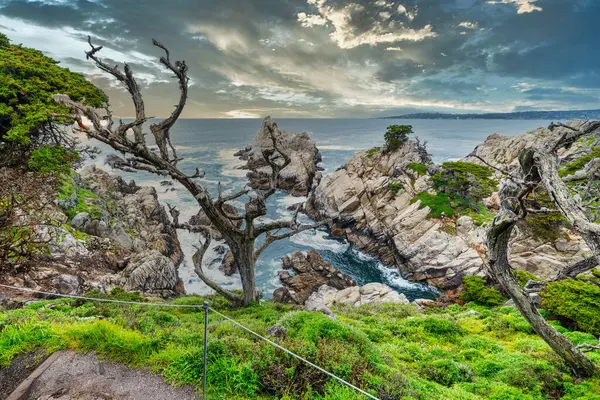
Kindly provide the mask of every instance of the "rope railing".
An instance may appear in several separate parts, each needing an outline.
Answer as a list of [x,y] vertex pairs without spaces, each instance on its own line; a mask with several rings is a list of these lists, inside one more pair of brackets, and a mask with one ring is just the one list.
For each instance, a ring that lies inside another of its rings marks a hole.
[[204,315],[204,333],[203,366],[204,370],[203,377],[203,398],[206,399],[207,373],[207,355],[208,333],[208,319],[209,311],[221,317],[260,339],[279,349],[310,366],[367,397],[374,400],[380,400],[380,399],[326,370],[265,337],[209,306],[209,302],[205,302],[201,305],[142,302],[98,298],[54,293],[31,289],[0,284],[0,288],[3,288],[57,297],[58,298],[69,298],[89,301],[135,305],[160,307],[189,308],[203,309]]

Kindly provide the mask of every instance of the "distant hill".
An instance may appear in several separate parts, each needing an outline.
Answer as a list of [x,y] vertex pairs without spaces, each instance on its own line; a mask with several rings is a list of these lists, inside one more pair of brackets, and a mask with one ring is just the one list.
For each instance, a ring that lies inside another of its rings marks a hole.
[[573,120],[600,119],[600,110],[581,110],[559,111],[530,111],[506,113],[456,114],[434,113],[415,113],[397,116],[381,117],[378,119],[492,119],[515,120],[563,120],[561,121]]

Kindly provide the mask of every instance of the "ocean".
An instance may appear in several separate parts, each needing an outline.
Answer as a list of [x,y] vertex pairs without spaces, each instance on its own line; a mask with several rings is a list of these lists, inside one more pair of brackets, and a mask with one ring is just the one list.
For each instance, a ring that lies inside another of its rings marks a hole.
[[[459,159],[467,155],[490,134],[517,135],[539,127],[548,125],[550,121],[518,120],[407,120],[375,119],[276,119],[279,127],[284,131],[307,132],[316,143],[322,155],[322,166],[327,174],[342,165],[359,150],[382,145],[386,126],[394,124],[412,125],[416,136],[428,143],[427,147],[436,162]],[[192,174],[197,166],[207,173],[201,181],[211,192],[216,193],[218,181],[222,183],[225,190],[242,189],[246,182],[246,171],[238,169],[244,163],[233,156],[235,152],[247,146],[253,139],[260,127],[261,119],[180,119],[172,130],[171,135],[179,156],[185,158],[177,165],[183,170]],[[257,285],[267,299],[271,297],[274,289],[279,286],[277,272],[282,266],[281,257],[296,251],[317,250],[325,260],[351,276],[361,285],[370,282],[382,282],[403,293],[411,300],[418,298],[434,298],[438,291],[421,283],[411,282],[403,278],[396,269],[386,267],[377,260],[356,250],[346,242],[332,238],[323,228],[314,232],[307,231],[288,239],[274,243],[261,256],[256,265]],[[182,214],[180,220],[184,221],[198,211],[197,203],[179,183],[169,187],[161,186],[159,182],[165,179],[148,173],[130,173],[114,170],[104,163],[105,156],[113,152],[107,146],[94,143],[103,151],[96,159],[87,161],[121,176],[127,180],[134,179],[138,185],[155,186],[162,204],[169,203],[178,207]],[[188,293],[206,294],[211,291],[194,273],[191,259],[198,236],[179,230],[179,236],[186,259],[178,268]],[[218,255],[208,252],[205,258],[204,269],[211,278],[228,288],[242,288],[238,276],[227,277],[219,271]],[[305,199],[278,193],[269,199],[269,219],[284,218],[292,214],[286,208]]]

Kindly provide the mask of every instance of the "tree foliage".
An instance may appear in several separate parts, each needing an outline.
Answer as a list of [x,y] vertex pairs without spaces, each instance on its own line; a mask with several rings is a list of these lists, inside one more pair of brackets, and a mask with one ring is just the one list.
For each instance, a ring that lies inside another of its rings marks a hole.
[[59,66],[58,62],[46,56],[40,51],[12,44],[5,35],[0,34],[0,151],[3,155],[0,165],[27,163],[31,151],[43,145],[73,147],[78,143],[67,136],[58,127],[57,123],[64,122],[59,119],[52,121],[51,114],[63,114],[68,112],[68,108],[53,101],[53,94],[64,93],[91,106],[100,107],[108,102],[107,96],[81,75]]
[[386,147],[387,151],[395,151],[408,140],[408,135],[413,133],[412,126],[410,125],[392,125],[387,127],[387,129],[384,135]]
[[41,238],[39,230],[45,227],[55,223],[44,209],[53,202],[57,181],[55,175],[46,175],[29,172],[18,169],[2,168],[0,172],[0,274],[6,271],[6,268],[21,266],[48,252],[48,240]]
[[80,159],[79,153],[72,149],[69,149],[59,146],[44,145],[32,151],[27,165],[32,169],[44,173],[50,173],[55,172],[65,174],[70,171],[74,163],[77,163]]

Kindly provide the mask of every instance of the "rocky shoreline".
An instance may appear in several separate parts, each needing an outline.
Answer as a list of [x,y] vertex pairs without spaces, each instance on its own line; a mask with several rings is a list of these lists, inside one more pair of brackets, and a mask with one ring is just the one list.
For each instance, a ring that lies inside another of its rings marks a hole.
[[[429,218],[430,209],[422,205],[417,195],[424,192],[433,193],[431,178],[439,167],[425,162],[417,142],[410,140],[394,152],[385,152],[378,148],[360,151],[335,172],[323,178],[308,199],[306,210],[314,219],[322,220],[332,215],[340,216],[329,226],[330,234],[347,240],[358,249],[378,258],[385,264],[400,271],[408,280],[423,281],[442,290],[460,287],[464,275],[484,275],[486,252],[484,243],[485,227],[466,214],[457,218]],[[561,266],[583,259],[589,250],[579,236],[562,227],[554,238],[539,237],[529,223],[522,221],[511,241],[511,262],[514,267],[525,270],[541,277],[551,277]],[[541,143],[549,137],[550,131],[542,128],[516,137],[509,137],[493,134],[472,152],[491,164],[503,168],[514,166],[519,152],[524,147]],[[497,195],[484,200],[488,212],[492,214],[497,210]],[[464,161],[480,163],[478,159],[470,155]]]
[[[485,223],[471,215],[431,218],[429,207],[422,205],[419,194],[434,193],[432,178],[440,169],[418,141],[408,140],[393,152],[375,148],[358,152],[334,172],[322,178],[319,169],[320,153],[308,135],[281,131],[272,119],[266,118],[251,145],[236,155],[247,161],[248,177],[252,187],[261,187],[265,184],[267,165],[262,154],[273,150],[271,131],[276,135],[281,150],[290,155],[291,162],[283,171],[278,187],[294,195],[309,195],[303,210],[317,221],[335,216],[327,228],[332,236],[346,240],[359,250],[376,257],[391,268],[398,268],[404,278],[415,281],[423,281],[436,288],[446,290],[459,288],[465,275],[485,275]],[[45,210],[57,223],[50,227],[39,227],[38,234],[49,241],[49,254],[35,267],[0,276],[0,283],[64,294],[80,294],[91,289],[109,290],[114,287],[167,297],[185,293],[177,269],[183,258],[182,250],[167,212],[159,202],[155,188],[138,186],[90,165],[63,184],[55,204]],[[278,273],[282,286],[272,295],[275,301],[326,310],[333,304],[358,304],[381,301],[404,302],[404,298],[385,285],[358,287],[354,280],[327,263],[313,250],[305,254],[297,252],[283,258],[284,271]],[[566,264],[584,259],[588,250],[581,238],[564,227],[558,228],[553,237],[542,237],[530,223],[522,221],[512,238],[510,257],[512,265],[541,277],[549,277]],[[520,149],[547,141],[549,130],[542,128],[519,136],[509,137],[493,134],[463,160],[482,165],[479,156],[500,169],[510,169],[515,166]],[[218,232],[214,232],[214,251],[221,256],[221,269],[228,276],[237,272],[226,247],[220,244]],[[499,206],[496,193],[484,200],[486,217],[491,219]],[[560,156],[569,161],[586,150],[585,146],[577,143]],[[197,222],[207,222],[201,211],[191,219]]]
[[158,201],[156,190],[152,187],[139,187],[133,181],[126,183],[121,177],[113,176],[95,166],[88,166],[79,173],[64,178],[57,200],[43,211],[54,224],[35,227],[38,236],[49,243],[47,254],[37,258],[35,264],[0,275],[0,284],[71,295],[79,295],[91,289],[106,291],[118,287],[154,296],[170,297],[184,292],[183,284],[178,275],[177,267],[184,258],[176,232],[172,226],[166,211]]
[[273,301],[285,304],[292,304],[302,306],[309,311],[319,311],[333,317],[334,315],[331,309],[334,305],[341,305],[358,306],[364,304],[395,303],[406,304],[410,303],[405,296],[386,285],[381,283],[369,283],[359,287],[352,277],[343,273],[338,269],[325,262],[318,252],[314,250],[310,250],[305,254],[301,252],[296,252],[282,258],[283,268],[278,274],[282,287],[276,289],[273,294]]

